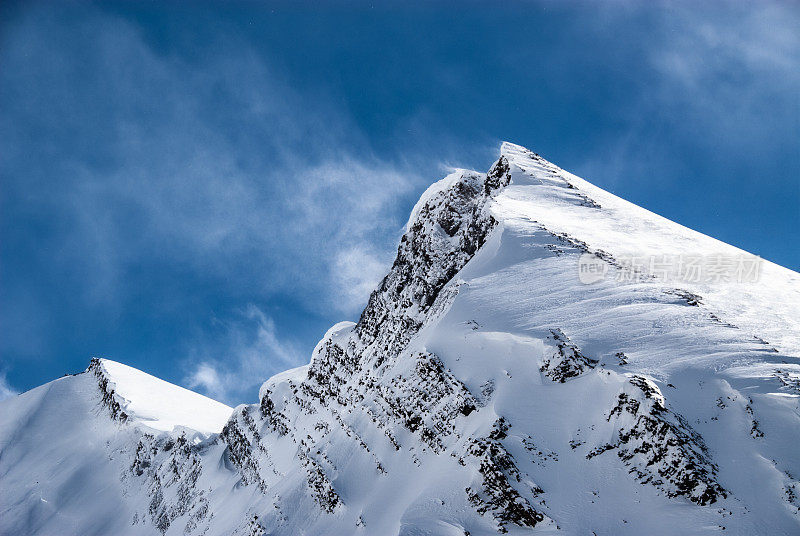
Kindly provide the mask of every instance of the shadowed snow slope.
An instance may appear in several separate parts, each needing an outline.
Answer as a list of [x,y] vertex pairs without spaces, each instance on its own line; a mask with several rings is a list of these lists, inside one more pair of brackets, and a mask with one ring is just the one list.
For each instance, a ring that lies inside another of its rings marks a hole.
[[797,534],[800,530],[800,276],[630,204],[566,172],[522,147],[504,142],[499,159],[487,173],[459,170],[429,188],[414,208],[390,272],[374,292],[357,323],[341,322],[330,329],[314,350],[309,364],[266,380],[256,403],[232,409],[114,362],[93,360],[86,373],[58,380],[0,404],[0,534],[452,535],[553,533],[564,534]]

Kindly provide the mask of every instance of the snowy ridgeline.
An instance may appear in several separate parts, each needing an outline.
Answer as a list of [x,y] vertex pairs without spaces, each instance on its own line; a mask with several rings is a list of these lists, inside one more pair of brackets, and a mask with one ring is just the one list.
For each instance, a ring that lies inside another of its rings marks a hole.
[[499,160],[486,174],[460,170],[430,187],[415,206],[390,272],[371,297],[358,322],[336,324],[319,343],[309,364],[267,380],[256,403],[233,409],[120,364],[95,359],[85,373],[60,379],[2,403],[0,414],[0,534],[472,535],[505,533],[612,534],[799,534],[800,518],[800,275],[638,208],[566,172],[524,148],[505,143]]

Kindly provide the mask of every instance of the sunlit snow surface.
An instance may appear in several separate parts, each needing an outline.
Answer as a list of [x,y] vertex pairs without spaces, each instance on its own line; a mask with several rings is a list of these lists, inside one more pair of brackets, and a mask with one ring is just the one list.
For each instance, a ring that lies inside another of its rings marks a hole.
[[123,408],[132,420],[158,431],[171,431],[176,428],[187,428],[205,434],[219,433],[230,416],[233,409],[228,406],[186,389],[169,383],[121,363],[101,358],[100,364],[105,370],[110,381],[114,383],[116,394],[123,399]]
[[[675,223],[613,195],[547,162],[541,163],[527,157],[527,149],[505,142],[501,150],[515,166],[513,183],[499,194],[494,212],[514,234],[523,236],[537,227],[533,222],[537,222],[553,233],[563,233],[587,243],[593,250],[602,250],[621,260],[636,258],[646,265],[651,258],[657,261],[662,257],[690,259],[694,255],[702,255],[709,259],[719,258],[734,262],[743,257],[754,257],[744,251]],[[800,274],[765,260],[760,260],[760,275],[755,282],[731,280],[705,283],[686,278],[677,281],[681,288],[700,295],[704,304],[721,318],[741,328],[749,335],[757,334],[782,350],[794,355],[800,355]],[[588,206],[580,196],[586,196],[600,207]],[[577,283],[576,277],[565,275],[566,283]],[[606,278],[613,279],[616,274],[611,273]]]
[[[800,524],[800,274],[762,260],[757,282],[674,280],[644,270],[633,278],[621,277],[624,259],[702,255],[738,259],[749,254],[669,221],[607,193],[508,142],[500,148],[510,167],[511,183],[495,192],[485,207],[497,221],[486,242],[442,290],[430,310],[419,316],[422,327],[396,359],[373,366],[385,349],[359,345],[352,322],[332,326],[313,353],[320,360],[331,345],[362,350],[367,369],[350,378],[343,368],[321,382],[341,390],[319,396],[308,376],[314,365],[289,370],[266,381],[255,404],[234,409],[228,435],[216,436],[232,409],[120,364],[104,360],[100,364],[129,420],[116,423],[101,402],[96,377],[88,373],[57,380],[0,404],[0,534],[158,534],[154,523],[169,517],[167,534],[456,535],[497,534],[497,518],[477,512],[464,491],[479,484],[478,467],[468,453],[473,438],[487,438],[500,416],[510,426],[502,441],[520,476],[510,481],[545,518],[533,529],[507,524],[509,534],[550,533],[576,535],[799,534]],[[612,412],[622,395],[633,393],[631,381],[639,377],[653,397],[637,401],[662,407],[705,453],[725,494],[702,506],[682,495],[670,496],[660,478],[640,452],[624,460],[615,449],[602,450],[638,421],[636,415]],[[444,380],[465,386],[478,406],[443,423],[434,419],[453,394],[415,393],[420,353],[434,353],[451,376],[426,385],[432,391]],[[545,366],[556,350],[555,336],[566,338],[595,364],[561,383],[549,377]],[[440,453],[400,419],[383,418],[389,400],[400,393],[402,404],[423,406],[423,424],[439,425]],[[423,215],[425,207],[465,179],[484,181],[485,174],[460,170],[431,187],[415,207],[407,230]],[[590,284],[581,283],[578,264],[588,255],[607,265],[605,277]],[[313,495],[328,482],[339,502],[327,513]],[[174,438],[183,435],[199,442],[188,457],[175,456]],[[438,244],[453,243],[435,220],[420,222]],[[158,470],[139,461],[155,448]]]

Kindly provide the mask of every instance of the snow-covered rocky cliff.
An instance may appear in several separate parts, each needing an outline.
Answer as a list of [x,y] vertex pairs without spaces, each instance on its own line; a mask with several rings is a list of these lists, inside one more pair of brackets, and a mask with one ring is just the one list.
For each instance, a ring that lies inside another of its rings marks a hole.
[[86,373],[57,380],[0,404],[0,534],[456,535],[553,533],[562,534],[799,534],[800,523],[800,275],[650,213],[577,178],[522,147],[504,143],[500,158],[487,173],[459,170],[430,187],[415,206],[390,272],[372,295],[358,322],[336,324],[319,342],[309,364],[266,380],[256,403],[232,409],[109,360],[93,361]]

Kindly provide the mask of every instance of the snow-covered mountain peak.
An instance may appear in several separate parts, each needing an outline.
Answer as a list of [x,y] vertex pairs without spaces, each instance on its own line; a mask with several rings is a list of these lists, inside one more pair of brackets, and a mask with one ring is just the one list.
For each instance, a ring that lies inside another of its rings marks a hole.
[[[628,284],[647,278],[700,298],[718,317],[795,355],[800,355],[800,279],[797,273],[674,222],[618,197],[562,169],[523,147],[505,142],[501,148],[501,162],[504,157],[510,164],[510,184],[495,195],[491,207],[492,216],[509,229],[539,229],[579,247],[583,253],[593,256],[609,278]],[[572,277],[580,277],[577,265]]]
[[502,141],[500,148],[500,156],[504,156],[510,160],[517,158],[528,158],[532,155],[536,155],[537,154],[525,147],[508,141]]
[[219,433],[232,413],[233,408],[204,396],[160,379],[134,368],[108,359],[93,359],[87,371],[95,375],[107,405],[115,418],[140,425],[159,432],[168,432],[185,430],[207,435]]
[[531,174],[538,172],[540,173],[544,172],[553,175],[563,171],[559,167],[545,159],[537,153],[529,149],[519,145],[504,141],[500,147],[500,151],[499,162],[505,161],[514,167],[511,173],[522,171]]

